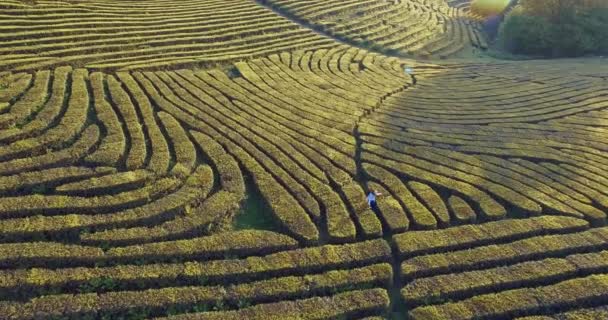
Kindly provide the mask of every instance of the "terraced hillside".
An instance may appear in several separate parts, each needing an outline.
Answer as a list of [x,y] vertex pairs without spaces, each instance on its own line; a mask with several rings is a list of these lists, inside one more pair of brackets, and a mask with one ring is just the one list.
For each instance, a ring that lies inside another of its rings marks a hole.
[[[537,319],[602,318],[608,307],[608,230],[606,224],[608,189],[606,132],[608,128],[608,67],[603,59],[516,62],[442,61],[411,60],[357,47],[347,38],[316,29],[285,9],[250,0],[224,2],[205,0],[174,3],[160,0],[149,2],[111,1],[1,1],[0,37],[15,45],[3,49],[0,76],[0,319],[402,319],[407,312],[411,319]],[[236,38],[250,48],[244,49],[227,39],[237,20],[244,25]],[[365,196],[368,190],[380,191],[377,211],[368,206]],[[414,0],[395,4],[404,14],[417,15]],[[451,6],[466,13],[466,2],[445,1],[427,6]],[[191,37],[195,44],[176,51],[180,37]],[[255,19],[267,20],[279,28],[265,32]],[[368,12],[372,3],[358,3],[351,8]],[[289,6],[300,7],[317,2],[290,1]],[[153,49],[133,49],[143,44],[157,43]],[[441,35],[458,43],[456,34]],[[415,76],[404,73],[404,67],[413,68]],[[41,47],[26,53],[36,40]]]
[[307,1],[281,0],[259,0],[259,2],[285,15],[346,42],[394,54],[404,54],[427,58],[446,58],[473,47],[483,50],[487,49],[487,40],[481,29],[481,25],[477,18],[471,15],[469,11],[470,0],[390,0],[343,1],[339,0],[326,1],[320,0]]

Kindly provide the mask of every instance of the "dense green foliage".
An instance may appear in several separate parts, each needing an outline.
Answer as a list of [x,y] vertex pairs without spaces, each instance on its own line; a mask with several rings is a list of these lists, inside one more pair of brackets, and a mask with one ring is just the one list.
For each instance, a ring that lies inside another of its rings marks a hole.
[[499,37],[500,45],[506,50],[512,53],[548,57],[570,57],[594,54],[603,54],[608,53],[608,9],[602,8],[577,8],[573,6],[568,9],[563,9],[556,15],[546,12],[537,12],[533,10],[529,10],[525,7],[516,9],[507,16],[499,31]]

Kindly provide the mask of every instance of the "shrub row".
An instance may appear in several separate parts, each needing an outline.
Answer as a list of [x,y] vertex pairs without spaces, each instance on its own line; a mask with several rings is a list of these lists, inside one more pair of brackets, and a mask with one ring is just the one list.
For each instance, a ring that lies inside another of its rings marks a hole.
[[166,193],[176,190],[180,185],[180,181],[175,178],[163,178],[141,188],[112,195],[104,195],[93,197],[65,196],[66,195],[28,195],[0,198],[0,216],[4,218],[29,216],[37,214],[54,215],[59,213],[63,215],[72,213],[87,214],[100,214],[117,211],[143,205],[161,196]]
[[68,148],[54,152],[50,152],[43,155],[17,159],[12,160],[0,163],[0,174],[5,175],[20,173],[26,171],[39,170],[53,167],[66,166],[71,165],[87,155],[94,147],[100,137],[99,128],[95,125],[89,125],[82,133],[79,139],[73,145]]
[[145,170],[135,170],[106,175],[99,177],[94,177],[84,180],[63,184],[54,189],[59,193],[65,193],[81,195],[93,195],[111,193],[116,193],[122,190],[135,189],[143,187],[146,184],[153,178],[150,172]]
[[428,185],[420,182],[414,181],[409,181],[407,185],[421,200],[426,206],[432,212],[436,218],[439,224],[444,226],[449,225],[450,221],[450,216],[447,208],[444,202],[436,191],[435,191]]
[[[247,114],[260,120],[255,125],[274,137],[279,137],[283,139],[269,139],[302,167],[316,178],[323,182],[327,182],[325,174],[311,163],[310,156],[306,151],[295,147],[302,143],[318,145],[323,145],[311,138],[319,136],[319,132],[315,132],[316,128],[311,126],[306,120],[295,116],[301,114],[296,110],[289,110],[293,107],[271,96],[262,98],[257,95],[264,95],[257,89],[251,88],[249,83],[240,77],[233,81],[223,73],[216,70],[212,70],[204,73],[190,74],[183,72],[178,73],[191,83],[202,89],[211,87],[212,92],[218,92],[237,98],[232,104],[224,103],[229,109],[234,109],[237,114]],[[319,137],[320,140],[326,137]]]
[[381,167],[366,163],[364,163],[363,166],[366,172],[374,179],[384,184],[389,191],[394,195],[404,209],[407,209],[412,219],[412,223],[421,228],[426,229],[435,229],[437,225],[437,221],[431,212],[415,197],[401,180],[390,172]]
[[111,279],[121,288],[127,289],[166,286],[175,286],[180,284],[191,285],[203,282],[225,285],[231,283],[264,279],[265,278],[312,273],[333,269],[362,267],[371,264],[389,261],[391,256],[390,246],[381,239],[341,245],[329,245],[278,252],[263,256],[252,256],[242,259],[217,260],[201,262],[194,261],[182,263],[136,265],[122,265],[90,268],[84,267],[55,269],[37,268],[0,271],[0,291],[5,296],[18,297],[36,295],[41,288],[47,288],[55,292],[70,292],[97,279]]
[[[144,131],[142,127],[142,123],[137,114],[136,108],[133,103],[128,94],[123,90],[121,82],[117,80],[114,76],[108,74],[107,79],[108,92],[111,100],[119,114],[119,121],[121,121],[126,129],[126,134],[129,138],[128,142],[129,146],[128,154],[126,158],[126,168],[129,170],[135,170],[143,167],[146,157],[146,147]],[[162,173],[166,172],[166,167],[165,169]]]
[[210,136],[217,137],[218,141],[233,155],[234,155],[247,170],[252,173],[255,182],[262,194],[273,209],[273,213],[286,229],[290,231],[293,235],[297,235],[299,239],[308,242],[316,242],[318,238],[318,231],[304,210],[290,194],[279,184],[277,184],[273,177],[256,161],[243,149],[235,144],[211,127],[178,108],[159,94],[149,81],[140,77],[142,85],[150,95],[155,102],[164,110],[193,127],[198,127]]
[[556,314],[543,316],[537,316],[519,317],[515,319],[519,320],[582,320],[587,319],[591,320],[596,319],[604,319],[608,317],[608,306],[603,305],[599,307],[593,308],[576,309],[574,310]]
[[[506,209],[485,192],[472,185],[465,182],[435,173],[431,171],[408,164],[398,162],[379,157],[366,151],[361,158],[365,161],[364,168],[369,163],[394,168],[400,172],[407,172],[408,175],[424,182],[432,183],[450,189],[459,191],[479,204],[485,216],[493,217],[497,219],[506,215]],[[367,151],[369,151],[369,144],[364,144],[363,148]]]
[[104,74],[99,72],[93,72],[90,76],[90,84],[91,84],[95,113],[98,120],[105,129],[105,136],[95,152],[86,157],[86,160],[96,165],[104,165],[117,167],[125,155],[127,146],[126,138],[121,125],[120,119],[110,103],[106,100],[105,83]]
[[0,131],[0,141],[8,143],[14,142],[21,139],[30,138],[41,133],[56,122],[64,108],[65,100],[67,96],[66,92],[72,69],[71,67],[65,66],[56,68],[53,73],[52,91],[50,96],[43,108],[39,110],[35,117],[25,124],[20,128],[16,126]]
[[10,108],[10,112],[7,114],[3,114],[0,118],[0,127],[6,127],[14,125],[18,127],[21,127],[29,121],[36,112],[43,108],[47,98],[49,86],[49,82],[51,78],[51,73],[47,70],[35,72],[33,86],[23,94]]
[[175,118],[165,112],[159,112],[158,115],[167,133],[170,142],[174,150],[176,159],[176,163],[171,170],[172,173],[178,176],[186,176],[191,173],[195,166],[197,159],[197,155],[195,147],[182,126]]
[[209,136],[197,131],[189,131],[197,144],[209,158],[218,172],[220,185],[223,190],[239,195],[241,194],[245,194],[245,184],[243,176],[239,166],[235,159],[229,154],[225,150],[222,146]]
[[491,222],[475,225],[468,225],[439,230],[407,232],[393,236],[393,240],[396,244],[401,257],[410,257],[416,255],[435,253],[457,250],[507,241],[512,241],[533,236],[581,231],[590,227],[587,221],[571,217],[555,216],[542,216],[526,219],[514,219]]
[[174,218],[155,226],[148,226],[129,228],[117,228],[81,236],[82,241],[89,244],[126,245],[148,242],[173,240],[190,236],[194,237],[200,235],[204,227],[218,219],[220,215],[225,214],[239,204],[240,200],[236,195],[225,192],[216,193],[212,199],[207,197],[213,186],[213,172],[209,166],[198,166],[192,175],[186,179],[180,190],[173,194],[173,205],[167,207],[160,203],[154,204],[154,213],[172,214]]
[[404,277],[409,278],[473,269],[488,265],[515,263],[532,259],[544,257],[561,256],[574,253],[608,248],[608,228],[601,228],[577,233],[533,237],[504,244],[483,246],[472,249],[416,257],[406,260],[402,263],[401,268]]
[[[183,211],[184,216],[178,215],[173,219],[153,227],[139,227],[127,229],[115,229],[93,234],[87,237],[86,240],[102,243],[106,243],[112,245],[121,245],[161,241],[165,241],[200,236],[207,233],[209,225],[231,216],[238,207],[240,200],[235,194],[223,191],[219,191],[203,201],[200,205],[194,206],[191,204],[185,204]],[[195,202],[201,202],[197,198]]]
[[591,206],[583,204],[569,197],[565,197],[562,193],[546,185],[541,185],[536,181],[530,179],[525,176],[518,173],[510,168],[503,168],[476,158],[476,157],[465,155],[458,152],[446,151],[422,147],[423,152],[414,149],[417,155],[424,157],[422,153],[427,152],[433,154],[433,159],[446,157],[445,163],[452,161],[452,167],[464,171],[472,172],[475,168],[479,168],[483,170],[481,176],[502,184],[526,194],[542,204],[552,208],[561,212],[578,214],[577,210],[595,219],[600,219],[606,215],[603,212]]
[[72,183],[71,181],[91,178],[105,175],[115,173],[116,169],[108,167],[100,167],[92,168],[76,166],[68,166],[66,167],[53,168],[21,173],[8,176],[4,176],[0,177],[0,192],[9,193],[26,189],[32,189],[33,192],[42,192],[57,185]]
[[221,233],[209,236],[184,240],[169,241],[113,248],[109,249],[106,253],[107,260],[122,261],[132,261],[138,259],[142,259],[148,261],[165,261],[174,258],[178,258],[182,259],[191,258],[204,259],[221,258],[227,255],[241,256],[254,255],[261,255],[276,251],[294,249],[297,245],[295,240],[287,236],[269,231],[253,230],[245,230]]
[[365,315],[382,313],[387,309],[390,302],[387,291],[382,289],[371,289],[367,290],[360,290],[343,293],[328,297],[315,297],[307,299],[264,304],[254,306],[236,311],[198,313],[174,316],[165,318],[158,318],[158,320],[210,320],[215,319],[219,320],[242,319],[254,319],[258,320],[267,319],[278,319],[287,317],[291,318],[306,319],[328,319],[346,317],[355,317]]
[[361,228],[364,237],[369,238],[378,237],[382,235],[382,227],[381,223],[369,206],[364,198],[365,192],[358,182],[352,181],[350,183],[343,186],[341,188],[348,204],[352,209],[354,213],[354,218]]
[[113,248],[105,252],[98,248],[76,245],[66,245],[58,243],[46,242],[14,243],[0,244],[0,252],[3,253],[0,260],[0,267],[5,268],[15,267],[52,266],[58,267],[63,266],[93,265],[97,263],[119,263],[138,261],[167,261],[173,259],[216,259],[229,255],[238,256],[261,255],[277,251],[297,248],[297,242],[289,237],[268,231],[244,230],[185,240],[180,240]]
[[[147,168],[159,175],[163,175],[167,172],[170,160],[170,153],[168,144],[155,118],[155,112],[148,97],[129,73],[119,72],[115,75],[122,83],[125,88],[124,92],[117,90],[124,98],[131,97],[142,117],[150,143],[151,149],[146,151],[151,153]],[[140,164],[140,157],[145,157],[145,152],[143,155],[139,154],[130,155],[134,159],[133,165]],[[144,152],[143,147],[139,146],[138,152]],[[133,124],[136,130],[136,124]],[[123,96],[128,93],[128,96]]]
[[[396,161],[402,166],[415,166],[424,170],[454,179],[466,182],[483,190],[486,190],[511,203],[515,206],[529,212],[540,213],[542,208],[538,203],[516,191],[509,185],[494,181],[486,176],[474,175],[481,170],[475,168],[467,167],[465,171],[459,170],[454,170],[453,166],[455,162],[445,160],[438,156],[430,155],[426,155],[423,150],[415,148],[411,148],[404,144],[398,145],[393,143],[385,147],[375,145],[371,146],[366,143],[365,148],[366,150],[380,155],[389,162]],[[497,219],[505,215],[504,208],[502,215],[486,214],[490,218]],[[409,173],[410,171],[402,171]],[[454,188],[451,189],[459,190]]]
[[410,315],[414,320],[433,319],[474,319],[479,317],[494,318],[498,317],[509,318],[539,312],[548,308],[562,309],[576,307],[587,304],[607,303],[608,297],[608,275],[600,274],[565,281],[552,285],[534,288],[525,288],[478,296],[463,301],[433,306],[420,307],[410,311]]
[[7,88],[0,90],[0,102],[9,102],[19,95],[23,93],[30,86],[33,76],[28,73],[17,73],[9,76],[6,84]]
[[608,251],[601,251],[596,253],[575,254],[562,258],[550,258],[537,261],[530,261],[504,267],[498,267],[482,270],[459,273],[416,279],[404,287],[401,292],[406,302],[411,305],[425,304],[442,301],[449,299],[463,299],[476,295],[522,287],[529,287],[539,284],[545,284],[570,278],[576,275],[584,275],[608,270]]
[[[172,178],[164,179],[168,181],[175,181],[176,187],[180,187],[177,191],[164,195],[157,199],[136,207],[114,212],[94,215],[88,214],[74,214],[47,216],[41,215],[5,220],[0,220],[0,229],[5,237],[13,238],[32,237],[38,238],[45,235],[61,236],[71,231],[80,230],[86,231],[89,227],[99,231],[111,228],[125,228],[149,224],[158,224],[170,219],[183,210],[185,205],[197,199],[200,194],[200,180],[205,181],[207,176],[210,181],[212,177],[212,170],[208,168],[200,168],[200,175],[193,175],[186,180],[185,185],[178,180]],[[80,240],[84,243],[102,245],[98,242],[90,241],[87,234],[83,234]]]
[[316,275],[292,276],[235,285],[227,287],[213,286],[182,287],[155,289],[151,289],[143,291],[123,291],[103,293],[56,295],[45,296],[33,299],[25,303],[12,303],[0,304],[0,313],[10,318],[29,319],[40,319],[51,318],[55,316],[78,316],[126,313],[130,310],[152,310],[164,315],[166,309],[172,307],[180,307],[200,304],[209,305],[224,302],[235,305],[244,301],[251,303],[270,302],[342,291],[351,287],[361,287],[388,286],[392,277],[392,270],[390,264],[379,264],[352,270],[335,270]]
[[367,184],[370,190],[374,190],[382,194],[381,196],[377,198],[377,205],[384,222],[391,232],[396,233],[403,232],[409,229],[409,225],[410,223],[398,200],[392,197],[393,196],[378,183],[371,182]]
[[[300,125],[289,126],[300,131],[304,134],[320,141],[346,154],[350,154],[354,151],[353,146],[345,142],[349,141],[353,138],[344,132],[334,128],[335,123],[332,121],[326,124],[322,117],[311,117],[320,111],[312,112],[319,107],[312,106],[303,110],[298,100],[286,94],[278,88],[274,88],[266,83],[263,78],[246,63],[236,63],[235,65],[243,78],[234,80],[241,88],[253,94],[252,99],[255,97],[271,102],[275,105],[290,112],[289,113],[281,112],[280,115],[297,122],[299,121],[293,118],[297,116],[303,117],[299,120]],[[204,75],[197,73],[197,76],[203,77]]]
[[[167,73],[159,73],[157,77],[151,73],[146,73],[168,98],[183,107],[185,102],[190,106],[197,107],[192,110],[198,113],[202,111],[215,116],[215,122],[208,115],[205,120],[225,125],[232,135],[237,137],[234,141],[243,148],[258,162],[270,172],[277,177],[278,182],[282,183],[312,216],[317,220],[320,216],[319,204],[313,196],[314,191],[307,190],[314,189],[321,184],[298,167],[288,156],[271,143],[272,139],[270,136],[264,138],[266,132],[251,127],[251,120],[242,119],[239,113],[230,110],[231,103],[219,92],[207,88],[208,94],[184,81],[177,82],[170,78]],[[176,95],[166,87],[163,81],[173,89]],[[192,95],[189,91],[193,92],[196,96]]]
[[475,211],[471,208],[467,202],[458,196],[453,195],[449,197],[448,202],[450,209],[457,221],[461,222],[470,223],[476,221],[476,216]]
[[86,84],[87,70],[79,69],[73,72],[72,91],[69,97],[68,105],[66,111],[61,118],[58,125],[45,132],[41,135],[31,138],[20,140],[0,148],[0,159],[4,161],[19,157],[34,156],[46,152],[49,147],[57,149],[63,148],[76,138],[80,134],[84,127],[86,122],[89,104],[89,98]]
[[[334,191],[329,189],[325,184],[316,182],[314,179],[305,179],[304,181],[315,191],[314,194],[318,196],[325,207],[327,216],[328,226],[330,237],[336,241],[343,241],[354,238],[355,234],[354,225],[350,222],[350,218],[340,198]],[[312,149],[309,151],[303,150],[310,159],[312,157],[314,162],[318,164],[323,168],[328,168],[328,170],[334,171],[334,166],[318,158],[318,154],[314,154]],[[218,85],[217,82],[207,75],[200,75],[198,76],[217,87],[224,90],[227,85]],[[194,79],[186,73],[182,73],[190,82],[195,83],[200,87],[204,87],[204,84]],[[274,135],[285,137],[280,131],[276,131],[270,127],[265,127],[266,131],[270,132]],[[290,148],[288,144],[284,144],[278,139],[276,144],[286,151]],[[243,106],[241,109],[246,112],[253,107],[247,106]],[[242,94],[237,95],[246,101],[250,99]],[[301,163],[306,163],[308,159],[303,159]],[[231,96],[233,94],[231,89],[225,89],[230,91]],[[235,102],[234,104],[240,106],[240,103]],[[220,75],[213,74],[216,77],[220,77]],[[323,176],[322,181],[327,179]],[[294,144],[299,143],[294,140]]]
[[[386,2],[375,1],[357,4],[336,1],[295,4],[288,1],[264,0],[264,4],[275,8],[296,19],[301,20],[338,37],[363,46],[368,46],[375,50],[390,52],[396,51],[425,56],[435,54],[441,57],[446,57],[463,49],[465,45],[480,45],[477,38],[473,39],[467,35],[474,32],[475,25],[470,22],[466,11],[458,9],[452,9],[443,3],[440,7],[436,4],[430,5],[409,2],[390,4]],[[434,31],[442,33],[441,37],[429,37]]]
[[[278,17],[269,11],[251,4],[227,3],[225,8],[233,9],[230,13],[217,7],[210,11],[208,5],[204,8],[196,5],[164,11],[162,15],[144,7],[134,10],[125,7],[123,11],[108,10],[107,4],[82,4],[78,10],[67,10],[64,6],[45,5],[45,10],[23,9],[11,9],[10,16],[4,26],[9,31],[2,49],[4,55],[15,54],[3,62],[4,67],[11,69],[43,69],[60,63],[51,57],[62,56],[61,62],[96,68],[110,68],[164,66],[179,63],[192,63],[196,58],[211,61],[225,62],[255,55],[265,55],[276,52],[291,51],[300,47],[312,48],[334,46],[334,42],[307,30],[303,30],[287,19]],[[16,19],[27,24],[15,27]],[[236,16],[246,15],[249,19],[240,19]],[[98,33],[87,32],[93,27]],[[37,53],[34,58],[30,53]],[[201,26],[200,21],[206,21]]]

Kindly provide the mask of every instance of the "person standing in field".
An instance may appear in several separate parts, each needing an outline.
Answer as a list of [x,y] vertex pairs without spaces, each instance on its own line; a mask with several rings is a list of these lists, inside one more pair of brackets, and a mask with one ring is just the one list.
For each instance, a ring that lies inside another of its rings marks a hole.
[[406,74],[408,74],[412,79],[413,85],[415,86],[417,82],[416,76],[415,76],[413,68],[409,67],[406,67],[404,70]]
[[377,209],[376,196],[380,196],[382,194],[374,190],[372,190],[368,193],[367,197],[367,201],[369,206],[374,210],[376,210]]

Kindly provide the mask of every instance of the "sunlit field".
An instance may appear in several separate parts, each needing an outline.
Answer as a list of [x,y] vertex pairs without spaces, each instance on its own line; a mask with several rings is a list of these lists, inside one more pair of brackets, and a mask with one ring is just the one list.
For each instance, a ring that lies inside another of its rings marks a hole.
[[608,64],[604,58],[510,61],[483,56],[490,46],[482,18],[503,13],[510,1],[429,0],[363,1],[325,0],[160,0],[144,1],[110,0],[30,1],[0,0],[0,319],[413,319],[510,319],[531,320],[608,318],[608,143]]

